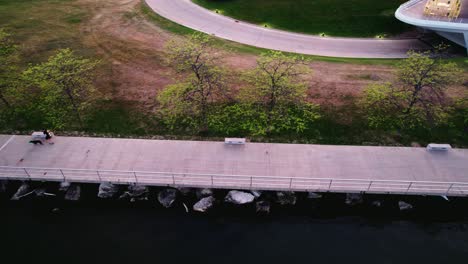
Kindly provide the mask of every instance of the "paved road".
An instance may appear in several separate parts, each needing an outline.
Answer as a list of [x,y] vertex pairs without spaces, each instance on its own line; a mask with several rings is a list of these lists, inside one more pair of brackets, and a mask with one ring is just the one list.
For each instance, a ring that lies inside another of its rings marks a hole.
[[147,4],[158,14],[165,18],[187,27],[225,39],[245,44],[263,48],[313,55],[340,57],[361,58],[400,58],[405,57],[407,51],[411,49],[415,50],[428,49],[427,45],[416,39],[388,39],[384,40],[374,39],[344,38],[326,38],[271,29],[243,22],[237,22],[234,19],[219,15],[201,7],[193,3],[189,0],[146,0]]
[[[468,195],[468,149],[453,149],[447,152],[431,152],[423,148],[348,146],[252,143],[235,146],[226,145],[222,142],[154,140],[100,138],[68,137],[55,137],[55,144],[33,145],[28,143],[30,136],[14,136],[0,135],[0,141],[4,147],[0,151],[0,177],[12,177],[27,179],[63,180],[83,182],[94,182],[107,181],[125,183],[136,182],[147,185],[196,186],[235,189],[310,190],[344,192],[405,193],[446,194],[449,189],[451,195]],[[24,168],[36,167],[25,172]],[[438,183],[421,183],[429,181]]]

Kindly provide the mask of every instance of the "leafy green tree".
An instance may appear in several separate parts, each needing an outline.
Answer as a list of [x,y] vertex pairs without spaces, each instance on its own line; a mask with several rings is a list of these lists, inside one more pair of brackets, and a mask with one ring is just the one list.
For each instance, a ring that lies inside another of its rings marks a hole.
[[209,117],[209,127],[214,133],[226,136],[232,136],[243,137],[251,135],[255,136],[258,135],[265,135],[266,122],[267,118],[265,112],[260,109],[258,105],[246,103],[234,103],[236,104],[227,105],[223,104],[213,108],[212,114]]
[[91,104],[96,98],[96,92],[93,84],[95,77],[95,70],[99,62],[93,60],[80,57],[74,54],[72,50],[68,49],[62,49],[57,52],[57,54],[49,58],[48,61],[34,66],[30,66],[23,74],[24,79],[32,86],[40,89],[40,95],[36,102],[38,110],[42,113],[47,123],[57,129],[61,129],[67,126],[72,126],[77,123],[83,129],[83,115]]
[[414,52],[408,52],[408,58],[399,63],[397,73],[397,80],[393,83],[387,83],[373,84],[366,88],[362,101],[362,105],[366,113],[370,126],[378,128],[389,129],[412,129],[418,127],[429,127],[447,122],[447,115],[450,110],[450,101],[446,94],[447,88],[451,85],[459,82],[462,71],[455,63],[442,61],[440,56],[429,52],[420,53]]
[[230,105],[221,105],[215,108],[209,118],[209,127],[214,133],[227,136],[263,136],[274,132],[278,134],[295,133],[301,133],[308,129],[312,128],[312,123],[319,118],[318,109],[316,105],[307,103],[296,105],[291,105],[283,115],[278,115],[274,122],[274,131],[267,131],[272,126],[269,126],[267,113],[260,104],[241,103],[237,103]]
[[461,128],[461,132],[468,141],[468,91],[465,91],[465,95],[458,99],[456,101],[453,108],[452,109],[451,116],[453,120],[455,127],[460,128]]
[[261,55],[257,61],[257,66],[252,70],[245,72],[245,79],[248,85],[241,90],[239,96],[240,100],[246,103],[260,106],[259,110],[264,112],[266,117],[264,131],[267,134],[275,132],[288,131],[300,132],[307,128],[304,124],[319,118],[318,110],[317,106],[306,102],[306,96],[307,84],[303,81],[303,76],[309,73],[309,69],[304,58],[297,56],[289,56],[277,51],[271,51]]
[[17,56],[16,57],[17,48],[12,39],[11,40],[11,35],[4,30],[0,28],[0,104],[7,108],[11,108],[11,103],[8,95],[11,91],[17,80],[17,69],[15,64]]
[[166,120],[173,126],[178,121],[198,128],[199,131],[206,131],[208,127],[209,106],[214,102],[223,99],[227,93],[226,82],[226,71],[222,68],[216,65],[217,58],[216,51],[212,48],[211,43],[212,39],[208,36],[200,33],[196,33],[184,40],[173,40],[169,42],[166,48],[168,61],[184,78],[178,82],[165,88],[158,96],[158,100],[161,105],[161,111]]

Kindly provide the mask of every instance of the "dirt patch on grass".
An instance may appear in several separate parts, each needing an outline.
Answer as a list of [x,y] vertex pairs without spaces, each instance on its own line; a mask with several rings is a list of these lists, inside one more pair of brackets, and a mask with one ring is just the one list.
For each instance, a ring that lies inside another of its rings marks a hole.
[[93,14],[91,19],[82,25],[85,45],[95,49],[99,57],[101,57],[107,65],[98,84],[103,91],[117,100],[138,102],[140,107],[150,110],[154,107],[154,102],[157,92],[173,81],[174,73],[171,68],[165,65],[162,51],[165,43],[171,36],[166,32],[144,19],[139,11],[140,0],[102,0],[97,2],[90,0],[80,0],[79,3]]

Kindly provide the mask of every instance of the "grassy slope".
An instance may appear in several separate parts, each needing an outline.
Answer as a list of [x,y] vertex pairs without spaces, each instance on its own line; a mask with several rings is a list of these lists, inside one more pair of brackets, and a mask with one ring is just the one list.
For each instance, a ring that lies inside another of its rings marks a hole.
[[394,17],[394,12],[399,5],[408,0],[387,0],[383,1],[369,0],[257,0],[192,0],[196,3],[213,10],[219,10],[222,14],[257,24],[267,24],[272,27],[282,29],[299,32],[314,34],[319,34],[323,33],[334,36],[346,36],[373,37],[380,34],[388,34],[392,35],[401,33],[410,27],[399,21]]

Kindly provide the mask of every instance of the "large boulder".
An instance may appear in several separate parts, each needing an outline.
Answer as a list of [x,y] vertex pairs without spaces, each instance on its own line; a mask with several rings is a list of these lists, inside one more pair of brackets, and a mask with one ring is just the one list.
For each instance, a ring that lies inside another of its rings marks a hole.
[[413,209],[413,206],[410,204],[404,201],[399,201],[398,204],[400,211],[405,211]]
[[307,194],[307,198],[310,199],[317,199],[322,198],[322,194],[314,192],[308,192]]
[[137,200],[148,200],[148,199],[149,190],[147,186],[132,184],[128,186],[127,191],[126,191],[118,198],[121,199],[128,199],[132,202],[136,201]]
[[256,202],[256,211],[257,213],[261,213],[268,214],[270,211],[270,202],[263,200]]
[[71,184],[70,182],[64,181],[62,182],[60,182],[59,189],[59,191],[64,192],[65,192],[70,188]]
[[193,210],[199,212],[205,212],[209,209],[214,205],[215,199],[213,196],[209,196],[201,199],[199,201],[193,205]]
[[251,190],[250,193],[252,193],[252,196],[253,194],[255,198],[259,198],[262,194],[262,191],[255,190]]
[[280,205],[295,205],[297,200],[297,198],[294,192],[277,192],[276,195],[277,200]]
[[3,193],[7,191],[8,181],[6,180],[0,180],[0,193]]
[[99,185],[99,189],[98,196],[100,198],[106,199],[114,197],[117,193],[119,189],[117,185],[111,183],[105,182]]
[[352,205],[350,206],[361,204],[363,203],[363,195],[358,193],[347,193],[345,203],[348,205]]
[[25,182],[24,181],[20,187],[19,187],[17,191],[11,198],[11,200],[18,200],[25,196],[26,196],[30,194],[34,192],[32,190],[31,192],[31,187],[29,183]]
[[46,194],[46,189],[43,187],[41,187],[36,189],[35,188],[34,193],[35,193],[37,197],[42,197],[46,195],[47,193]]
[[214,190],[205,188],[203,189],[197,189],[196,192],[196,197],[199,199],[206,197],[213,196],[213,191]]
[[80,199],[81,193],[81,186],[77,184],[71,184],[67,190],[64,197],[65,200],[73,201],[77,201]]
[[160,204],[167,208],[171,207],[176,199],[177,197],[177,191],[176,189],[168,188],[160,191],[159,190],[158,196],[157,198]]
[[227,202],[240,205],[249,203],[253,202],[253,201],[255,198],[253,194],[246,192],[232,190],[226,195],[225,200]]

